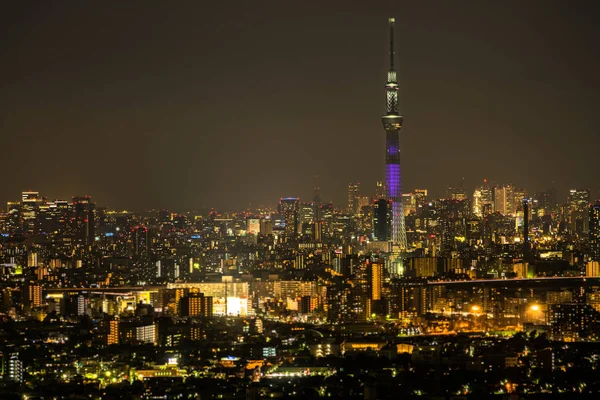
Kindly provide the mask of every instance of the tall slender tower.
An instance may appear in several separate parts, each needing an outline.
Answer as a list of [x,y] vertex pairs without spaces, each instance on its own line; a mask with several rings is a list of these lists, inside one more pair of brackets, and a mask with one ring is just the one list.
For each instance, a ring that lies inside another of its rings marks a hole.
[[386,132],[386,184],[388,200],[391,202],[391,239],[393,244],[397,246],[402,250],[407,249],[407,242],[402,197],[400,161],[399,132],[402,126],[403,118],[399,113],[398,100],[398,87],[395,68],[394,70],[394,18],[389,18],[389,23],[390,65],[387,76],[386,91],[386,114],[382,116],[382,120],[383,126]]

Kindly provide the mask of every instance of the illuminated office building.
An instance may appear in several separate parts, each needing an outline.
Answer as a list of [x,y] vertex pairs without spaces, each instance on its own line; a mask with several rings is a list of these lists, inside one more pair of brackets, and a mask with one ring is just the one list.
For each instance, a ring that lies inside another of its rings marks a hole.
[[403,193],[402,195],[404,214],[406,216],[416,213],[417,207],[416,209],[417,205],[416,201],[417,197],[412,193]]
[[595,204],[589,206],[589,234],[590,252],[590,256],[591,260],[595,261],[600,262],[600,202],[596,202]]
[[286,235],[291,236],[295,236],[298,234],[299,212],[299,199],[297,198],[287,197],[289,198],[281,198],[279,205],[279,213],[284,221],[285,223],[285,231]]
[[415,201],[416,207],[422,206],[428,199],[428,190],[426,189],[415,189],[413,192],[415,197]]
[[486,209],[493,212],[493,191],[485,178],[483,185],[476,187],[473,196],[473,214],[479,217],[486,215]]
[[382,295],[384,276],[384,264],[376,262],[370,264],[370,282],[371,296],[371,300],[376,301],[382,299]]
[[36,218],[39,212],[39,206],[42,204],[43,200],[39,195],[39,192],[28,191],[26,192],[22,192],[21,205],[21,215],[23,226],[24,231],[28,233],[34,233],[35,229],[35,224]]
[[348,194],[347,213],[350,215],[355,215],[358,211],[358,202],[360,195],[360,187],[359,183],[350,183],[348,186]]
[[582,210],[587,208],[590,202],[590,189],[570,189],[568,197],[568,206],[570,211]]
[[373,198],[378,199],[385,199],[387,195],[386,187],[385,186],[384,182],[380,181],[376,181],[375,197]]
[[511,215],[515,213],[514,204],[514,195],[512,186],[508,185],[500,186],[494,188],[494,207],[495,211],[500,213],[504,215]]
[[256,218],[248,218],[246,222],[247,222],[246,231],[247,234],[251,234],[255,235],[260,233],[260,219]]

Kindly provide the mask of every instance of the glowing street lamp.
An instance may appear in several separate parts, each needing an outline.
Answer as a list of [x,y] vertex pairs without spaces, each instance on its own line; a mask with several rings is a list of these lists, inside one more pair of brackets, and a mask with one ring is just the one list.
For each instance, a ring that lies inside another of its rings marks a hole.
[[539,322],[540,317],[538,313],[543,313],[542,316],[544,325],[545,324],[547,324],[546,317],[546,313],[539,304],[532,304],[529,308],[529,310],[534,318],[536,318]]

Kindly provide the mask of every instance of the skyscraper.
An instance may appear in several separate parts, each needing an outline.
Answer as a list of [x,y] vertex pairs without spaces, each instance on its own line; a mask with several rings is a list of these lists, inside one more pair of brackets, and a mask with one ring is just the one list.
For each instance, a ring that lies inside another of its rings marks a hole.
[[383,126],[386,131],[386,181],[387,195],[388,199],[391,203],[392,212],[391,223],[391,242],[402,250],[407,249],[407,243],[402,198],[399,138],[399,132],[402,126],[403,121],[403,117],[399,115],[398,98],[398,87],[394,65],[394,18],[389,18],[389,24],[390,64],[387,77],[386,90],[386,114],[382,116],[382,120]]
[[575,211],[582,210],[588,207],[590,200],[590,189],[569,189],[568,201],[569,211]]
[[536,215],[540,217],[545,216],[550,216],[555,209],[556,208],[554,192],[555,191],[551,190],[550,191],[535,193],[533,197],[534,204],[537,204]]
[[369,273],[370,282],[371,296],[371,300],[377,301],[382,299],[383,280],[384,280],[383,274],[384,268],[384,264],[380,262],[376,262],[374,263],[370,263],[369,267],[370,269]]
[[511,215],[515,213],[514,207],[514,200],[513,187],[510,185],[502,185],[494,188],[494,208],[496,212],[499,212],[504,215]]
[[137,226],[132,229],[131,235],[132,251],[132,255],[136,258],[144,258],[150,256],[150,233],[148,228],[144,226]]
[[374,199],[376,200],[384,198],[386,198],[386,189],[384,183],[381,181],[377,181],[376,184],[375,195]]
[[289,198],[281,198],[279,205],[279,213],[285,222],[285,229],[286,235],[291,236],[296,236],[298,232],[299,212],[299,199],[297,198],[287,197]]
[[493,211],[494,202],[493,199],[493,190],[488,183],[487,179],[484,179],[483,185],[478,186],[475,190],[473,196],[473,212],[477,217],[481,217],[485,215],[484,211],[486,208],[491,211]]
[[600,201],[597,201],[596,203],[589,206],[589,232],[590,254],[590,259],[593,261],[600,261]]
[[449,185],[447,188],[446,198],[448,199],[457,200],[463,200],[467,199],[467,194],[464,185],[464,178],[456,185]]
[[73,225],[74,223],[73,229],[77,239],[80,244],[88,246],[92,245],[94,241],[94,233],[95,235],[94,227],[95,205],[91,200],[91,196],[77,196],[73,198],[72,208],[74,214]]
[[524,262],[530,262],[530,253],[529,230],[529,217],[530,199],[524,198],[522,200],[524,217],[523,224],[523,258]]
[[379,199],[374,203],[373,208],[373,232],[374,240],[379,241],[387,241],[389,238],[389,221],[388,204],[387,200],[383,199]]
[[35,229],[35,222],[39,212],[39,206],[44,200],[39,196],[39,192],[28,191],[26,192],[22,192],[21,209],[21,214],[23,222],[23,227],[26,233],[33,233]]
[[360,188],[359,183],[350,183],[348,186],[348,200],[347,213],[350,215],[355,215],[358,211],[358,204],[360,193]]

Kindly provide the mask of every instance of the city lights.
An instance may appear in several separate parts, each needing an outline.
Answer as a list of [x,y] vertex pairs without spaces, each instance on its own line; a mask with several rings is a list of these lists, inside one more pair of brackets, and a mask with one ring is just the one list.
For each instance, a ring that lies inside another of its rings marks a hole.
[[0,109],[3,134],[3,206],[0,210],[0,399],[341,399],[356,400],[480,398],[600,398],[600,201],[595,154],[600,138],[596,131],[600,27],[595,20],[598,6],[555,4],[533,0],[511,4],[386,4],[398,16],[384,19],[378,11],[320,2],[317,7],[239,2],[233,7],[214,2],[182,4],[97,4],[61,2],[46,5],[12,2],[3,7],[3,105]]

